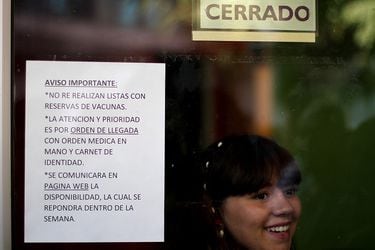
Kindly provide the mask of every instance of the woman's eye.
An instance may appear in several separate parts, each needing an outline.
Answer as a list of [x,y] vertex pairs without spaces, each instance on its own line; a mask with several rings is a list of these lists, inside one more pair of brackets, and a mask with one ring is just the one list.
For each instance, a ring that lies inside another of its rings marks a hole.
[[253,198],[259,200],[263,200],[267,199],[269,195],[267,194],[269,193],[264,192],[261,192],[254,194]]
[[286,189],[285,188],[284,192],[287,197],[290,197],[295,196],[298,190],[298,188],[296,187],[291,187]]

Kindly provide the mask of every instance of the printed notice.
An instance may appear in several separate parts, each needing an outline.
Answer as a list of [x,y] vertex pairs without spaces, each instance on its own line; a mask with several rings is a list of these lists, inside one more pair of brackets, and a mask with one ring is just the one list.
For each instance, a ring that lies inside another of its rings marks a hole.
[[117,63],[81,62],[27,61],[26,70],[25,166],[25,242],[160,242],[164,240],[164,136],[165,104],[165,65],[153,63]]
[[192,39],[195,41],[243,41],[266,42],[315,42],[317,29],[316,8],[316,0],[234,0],[193,0],[193,22]]

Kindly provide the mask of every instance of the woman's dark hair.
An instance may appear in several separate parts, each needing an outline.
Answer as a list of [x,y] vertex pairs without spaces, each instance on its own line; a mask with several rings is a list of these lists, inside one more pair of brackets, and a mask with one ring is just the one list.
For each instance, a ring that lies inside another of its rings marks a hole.
[[231,136],[224,139],[209,146],[203,155],[201,166],[204,172],[203,176],[204,188],[207,194],[213,202],[220,202],[230,196],[238,196],[253,193],[270,184],[273,177],[278,177],[282,183],[278,183],[278,185],[285,185],[299,184],[301,180],[301,175],[297,165],[294,159],[288,151],[280,146],[272,140],[256,135],[242,135],[240,136]]

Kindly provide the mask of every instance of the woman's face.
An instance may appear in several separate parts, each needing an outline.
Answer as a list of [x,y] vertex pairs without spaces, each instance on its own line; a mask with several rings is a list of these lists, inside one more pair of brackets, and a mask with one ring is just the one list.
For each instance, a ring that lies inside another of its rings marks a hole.
[[289,250],[291,246],[292,238],[295,232],[297,223],[301,212],[301,204],[296,192],[297,186],[280,186],[278,181],[275,177],[271,184],[259,190],[258,192],[247,195],[239,196],[231,196],[225,199],[222,205],[222,214],[225,226],[239,243],[248,249],[257,250]]

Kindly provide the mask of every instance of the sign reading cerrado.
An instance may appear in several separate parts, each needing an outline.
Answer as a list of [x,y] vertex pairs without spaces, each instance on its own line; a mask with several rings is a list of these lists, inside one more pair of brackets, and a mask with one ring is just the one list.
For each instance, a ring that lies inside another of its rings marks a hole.
[[194,4],[193,40],[237,41],[270,41],[293,42],[315,42],[316,32],[316,4],[315,0],[195,0]]

